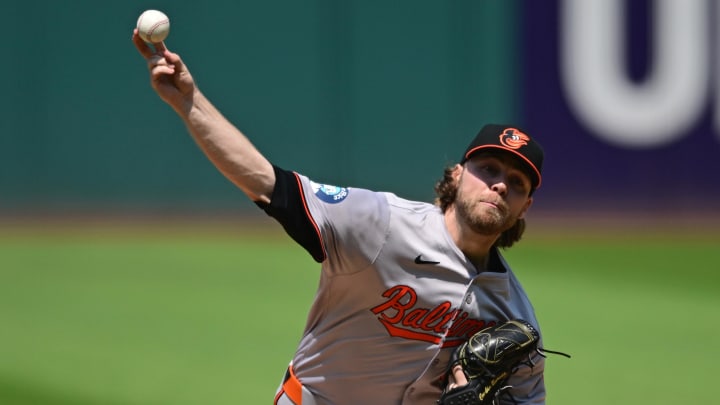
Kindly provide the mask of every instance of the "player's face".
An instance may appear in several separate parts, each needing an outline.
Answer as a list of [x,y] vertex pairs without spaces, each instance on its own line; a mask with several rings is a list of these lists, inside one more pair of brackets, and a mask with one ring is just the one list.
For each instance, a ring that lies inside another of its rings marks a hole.
[[528,196],[532,188],[530,179],[515,159],[509,155],[494,153],[481,153],[471,158],[463,165],[456,168],[456,179],[458,187],[455,203],[458,216],[474,230],[479,233],[489,235],[501,233],[513,226],[518,219],[523,217],[532,203],[532,198]]

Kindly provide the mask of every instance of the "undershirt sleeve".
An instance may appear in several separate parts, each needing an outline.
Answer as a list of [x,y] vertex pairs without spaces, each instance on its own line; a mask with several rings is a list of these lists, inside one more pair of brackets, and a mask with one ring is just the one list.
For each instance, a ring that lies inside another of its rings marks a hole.
[[295,173],[285,170],[273,165],[276,180],[270,203],[254,202],[257,206],[264,210],[266,214],[278,221],[290,237],[307,251],[317,263],[323,262],[326,258],[321,239],[315,224],[307,210],[301,185]]

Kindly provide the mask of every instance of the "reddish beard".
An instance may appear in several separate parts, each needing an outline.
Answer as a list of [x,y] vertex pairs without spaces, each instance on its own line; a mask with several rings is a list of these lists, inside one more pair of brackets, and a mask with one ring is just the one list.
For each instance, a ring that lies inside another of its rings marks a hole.
[[456,211],[457,217],[474,231],[483,235],[491,235],[500,234],[513,226],[517,218],[509,214],[507,206],[501,203],[497,203],[495,207],[479,200],[463,199],[459,192],[454,203]]

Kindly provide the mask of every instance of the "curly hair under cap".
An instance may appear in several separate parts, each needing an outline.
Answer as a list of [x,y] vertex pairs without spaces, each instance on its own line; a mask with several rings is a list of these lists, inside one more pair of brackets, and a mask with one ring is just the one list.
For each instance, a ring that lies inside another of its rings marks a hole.
[[[451,204],[455,201],[458,187],[453,177],[454,165],[444,169],[443,178],[436,183],[435,188],[436,197],[434,202],[441,210],[444,213]],[[493,246],[500,248],[508,248],[521,239],[525,230],[526,224],[524,219],[519,218],[512,227],[502,233]]]

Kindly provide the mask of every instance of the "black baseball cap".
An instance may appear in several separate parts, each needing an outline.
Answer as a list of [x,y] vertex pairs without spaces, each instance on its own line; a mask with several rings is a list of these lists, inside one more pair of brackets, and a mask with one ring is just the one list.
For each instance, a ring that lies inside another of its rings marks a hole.
[[492,124],[488,124],[483,127],[467,148],[461,160],[461,164],[465,163],[472,155],[480,151],[494,150],[503,150],[511,153],[515,155],[519,158],[531,180],[533,189],[539,188],[542,180],[541,174],[544,155],[541,145],[520,128],[512,125]]

